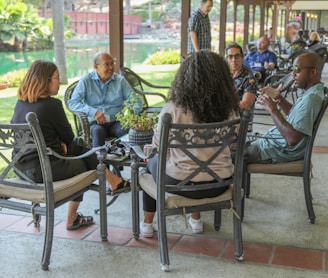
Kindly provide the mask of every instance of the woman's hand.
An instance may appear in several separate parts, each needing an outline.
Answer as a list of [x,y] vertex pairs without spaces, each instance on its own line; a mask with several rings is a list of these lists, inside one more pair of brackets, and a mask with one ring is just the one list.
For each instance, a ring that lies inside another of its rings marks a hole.
[[61,146],[65,155],[67,154],[67,145],[65,143],[61,142]]

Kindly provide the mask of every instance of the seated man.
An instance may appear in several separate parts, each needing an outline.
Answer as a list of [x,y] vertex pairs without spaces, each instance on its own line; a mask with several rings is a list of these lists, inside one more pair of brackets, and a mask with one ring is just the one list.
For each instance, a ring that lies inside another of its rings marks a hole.
[[[258,98],[258,102],[262,105],[265,110],[269,112],[275,124],[275,126],[269,130],[262,136],[255,141],[251,143],[247,150],[247,163],[274,163],[292,161],[304,158],[304,152],[308,137],[312,132],[314,122],[321,108],[324,97],[324,84],[320,82],[321,78],[322,62],[320,56],[315,53],[305,53],[296,57],[292,68],[296,86],[302,91],[294,105],[288,102],[284,97],[280,96],[279,88],[275,89],[270,87],[265,87],[260,90],[261,95]],[[282,113],[287,116],[285,118]]]
[[258,76],[259,83],[262,84],[267,76],[267,70],[271,71],[272,70],[276,67],[277,63],[277,59],[276,55],[272,52],[268,50],[270,45],[270,42],[268,37],[266,36],[262,36],[257,42],[257,51],[249,52],[246,56],[243,62],[243,64],[251,70],[255,76]]
[[[93,147],[101,146],[105,144],[105,138],[110,137],[118,137],[127,132],[122,129],[120,122],[116,121],[116,114],[122,111],[122,107],[125,100],[129,99],[132,89],[124,77],[114,72],[114,64],[112,56],[105,52],[98,52],[94,58],[94,70],[81,78],[76,87],[68,104],[70,109],[74,111],[78,111],[87,114],[90,125],[90,131]],[[134,107],[134,111],[137,115],[142,111],[142,104],[141,99],[137,97],[138,100]]]
[[246,109],[250,109],[253,107],[257,94],[257,84],[256,80],[251,71],[242,64],[243,60],[243,52],[241,46],[234,42],[229,43],[226,49],[226,56],[228,65],[236,87],[240,100],[239,106],[241,110]]

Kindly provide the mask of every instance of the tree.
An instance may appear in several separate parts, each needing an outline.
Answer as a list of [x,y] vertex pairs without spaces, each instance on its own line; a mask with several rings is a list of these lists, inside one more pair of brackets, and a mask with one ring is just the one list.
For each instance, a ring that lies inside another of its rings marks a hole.
[[64,37],[64,0],[51,0],[52,18],[53,22],[54,44],[54,51],[56,64],[58,67],[60,75],[60,80],[62,84],[68,84],[67,76],[66,59],[66,53]]

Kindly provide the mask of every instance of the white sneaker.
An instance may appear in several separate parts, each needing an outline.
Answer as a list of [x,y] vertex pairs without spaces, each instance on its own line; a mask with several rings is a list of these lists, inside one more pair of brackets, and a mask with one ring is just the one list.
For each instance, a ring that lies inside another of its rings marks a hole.
[[201,219],[196,220],[191,217],[189,219],[189,224],[192,230],[192,233],[199,234],[199,233],[203,233],[203,223]]
[[146,223],[142,221],[141,221],[139,226],[141,235],[144,237],[148,238],[153,237],[154,231],[154,230],[151,223]]

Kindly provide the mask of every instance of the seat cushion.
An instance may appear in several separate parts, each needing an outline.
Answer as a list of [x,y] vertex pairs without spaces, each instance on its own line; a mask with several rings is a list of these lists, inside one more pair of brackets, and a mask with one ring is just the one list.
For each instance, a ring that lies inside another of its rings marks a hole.
[[[53,182],[54,193],[55,197],[55,203],[66,198],[67,197],[91,185],[94,181],[98,179],[98,175],[96,170],[90,170],[73,177],[59,181]],[[46,203],[45,190],[29,189],[10,186],[7,186],[3,184],[0,184],[0,197],[8,197],[13,198],[30,201],[37,203]],[[15,182],[21,184],[28,184],[28,182],[21,180],[17,178],[10,179],[11,182]],[[36,184],[42,188],[43,188],[43,184]]]
[[[175,194],[170,193],[166,193],[165,198],[167,208],[187,207],[205,204],[214,203],[230,200],[232,200],[233,192],[233,187],[232,185],[222,194],[218,196],[210,198],[194,199],[189,198]],[[142,189],[153,198],[156,200],[157,198],[157,186],[151,174],[147,173],[142,173],[139,177],[139,183]]]
[[247,167],[247,172],[250,173],[260,173],[269,174],[290,173],[303,173],[304,171],[304,160],[302,159],[303,160],[298,160],[289,162],[279,163],[272,163],[266,164],[256,163],[248,164]]

